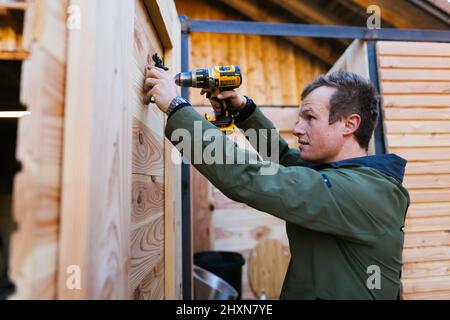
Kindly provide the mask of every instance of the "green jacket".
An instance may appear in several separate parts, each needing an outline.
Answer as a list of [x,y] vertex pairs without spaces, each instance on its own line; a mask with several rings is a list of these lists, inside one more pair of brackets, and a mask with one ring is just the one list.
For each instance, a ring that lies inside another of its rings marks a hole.
[[[313,167],[301,160],[299,150],[289,148],[285,140],[280,138],[279,146],[280,160],[277,174],[271,175],[262,175],[261,170],[268,165],[267,161],[249,162],[249,153],[233,144],[233,148],[224,151],[226,157],[233,153],[245,156],[247,160],[245,164],[193,164],[196,168],[229,198],[285,220],[291,253],[291,259],[282,290],[280,299],[396,299],[399,292],[404,237],[403,230],[406,211],[409,204],[409,195],[402,182],[406,161],[395,155],[374,156],[347,160]],[[166,136],[180,149],[172,135],[175,129],[182,128],[194,134],[194,120],[202,121],[203,130],[216,128],[190,107],[184,107],[176,112],[169,118],[166,129]],[[275,127],[257,107],[246,119],[238,124],[241,129],[270,129]],[[211,142],[191,136],[192,149],[201,147],[203,151]]]

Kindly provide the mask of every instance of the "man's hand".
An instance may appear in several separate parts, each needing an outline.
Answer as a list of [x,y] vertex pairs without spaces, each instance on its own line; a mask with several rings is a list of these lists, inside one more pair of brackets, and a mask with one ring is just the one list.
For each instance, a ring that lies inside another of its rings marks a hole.
[[168,109],[172,100],[178,96],[177,86],[172,78],[169,73],[159,68],[152,66],[148,66],[146,69],[146,77],[144,89],[145,91],[145,102],[146,104],[150,103],[152,96],[155,100],[156,104],[161,111],[164,112]]
[[245,97],[233,90],[231,91],[225,91],[218,95],[217,99],[210,99],[210,102],[213,108],[216,113],[220,113],[221,111],[221,105],[219,101],[217,100],[226,100],[227,105],[230,109],[230,113],[235,113],[239,111],[243,108],[245,107],[247,100]]

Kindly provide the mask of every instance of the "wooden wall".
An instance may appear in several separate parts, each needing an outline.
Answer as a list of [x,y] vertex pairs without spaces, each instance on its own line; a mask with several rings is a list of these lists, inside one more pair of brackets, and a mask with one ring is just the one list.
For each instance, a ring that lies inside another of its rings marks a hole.
[[[31,53],[23,68],[22,99],[32,116],[21,119],[17,154],[24,168],[15,181],[14,210],[19,229],[13,238],[12,259],[12,275],[18,289],[15,297],[25,299],[179,299],[181,295],[181,198],[180,167],[172,162],[170,146],[163,135],[166,116],[155,107],[143,104],[143,88],[145,67],[155,52],[159,53],[174,74],[180,70],[180,25],[173,1],[143,0],[128,1],[116,0],[34,0],[27,12],[25,34]],[[69,4],[82,12],[81,29],[66,29],[66,14]],[[72,273],[72,266],[80,267],[81,287],[73,289],[66,285]]]
[[[192,33],[191,41],[190,69],[204,68],[219,65],[239,65],[243,73],[243,84],[240,88],[240,92],[251,97],[258,105],[298,105],[301,91],[304,85],[319,74],[327,72],[328,68],[326,64],[280,37],[244,35],[234,35],[199,33]],[[233,20],[248,20],[244,17],[218,3],[204,0],[176,0],[177,9],[180,14],[192,19]],[[209,105],[208,101],[200,95],[198,89],[193,89],[191,93],[191,102],[196,105]]]
[[29,59],[24,62],[22,72],[21,101],[32,114],[19,120],[17,151],[17,158],[22,164],[22,171],[15,177],[13,204],[14,218],[18,225],[18,229],[12,239],[10,274],[18,290],[14,297],[22,299],[53,299],[57,297],[58,252],[59,248],[59,222],[61,201],[63,138],[64,104],[66,67],[66,47],[67,33],[65,24],[67,1],[34,1],[26,12],[24,38],[24,47],[31,52]]
[[406,171],[405,185],[409,190],[411,198],[411,205],[407,215],[405,231],[404,263],[403,278],[405,299],[450,299],[450,43],[379,42],[377,46],[381,87],[384,106],[386,137],[389,151],[405,158],[409,161]]

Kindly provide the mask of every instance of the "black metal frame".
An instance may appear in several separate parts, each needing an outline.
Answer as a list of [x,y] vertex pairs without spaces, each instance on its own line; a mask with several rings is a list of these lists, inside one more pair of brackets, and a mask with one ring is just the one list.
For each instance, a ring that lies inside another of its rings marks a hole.
[[[182,169],[182,273],[183,289],[182,291],[184,300],[192,300],[191,293],[192,282],[191,271],[192,260],[191,247],[191,214],[190,191],[190,165],[183,161],[181,171]],[[189,71],[189,32],[182,31],[181,40],[181,71],[185,72]],[[189,101],[189,88],[182,87],[182,97]],[[181,24],[185,23],[185,17],[180,17]]]
[[238,21],[204,20],[190,20],[184,17],[182,23],[182,32],[186,33],[199,32],[230,34],[247,34],[277,36],[294,36],[320,38],[376,40],[397,41],[416,41],[439,42],[450,42],[450,31],[438,30],[404,29],[385,28],[377,29],[369,29],[365,27],[343,26],[330,26],[307,24],[273,23]]
[[[380,90],[376,55],[376,41],[407,41],[430,42],[450,42],[450,31],[432,30],[413,30],[385,28],[372,30],[364,27],[342,26],[330,26],[303,24],[254,22],[240,21],[198,20],[190,20],[186,17],[180,15],[180,20],[182,27],[182,71],[189,71],[189,39],[190,33],[197,32],[231,34],[245,34],[277,36],[292,36],[337,39],[356,39],[367,40],[369,72],[370,79]],[[182,164],[182,185],[183,247],[183,299],[191,299],[191,266],[192,262],[191,245],[190,185],[190,164]],[[386,146],[383,124],[382,109],[380,103],[379,108],[380,117],[375,130],[375,148],[378,155],[386,152]],[[182,94],[184,98],[189,99],[189,90],[184,87]]]

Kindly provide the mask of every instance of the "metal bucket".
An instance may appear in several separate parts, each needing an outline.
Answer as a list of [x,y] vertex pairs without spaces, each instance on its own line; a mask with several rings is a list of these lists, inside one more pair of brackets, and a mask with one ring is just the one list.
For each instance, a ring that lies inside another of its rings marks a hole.
[[195,300],[236,300],[238,297],[238,292],[229,284],[221,278],[210,272],[198,266],[194,265],[193,269],[194,285],[194,294]]

